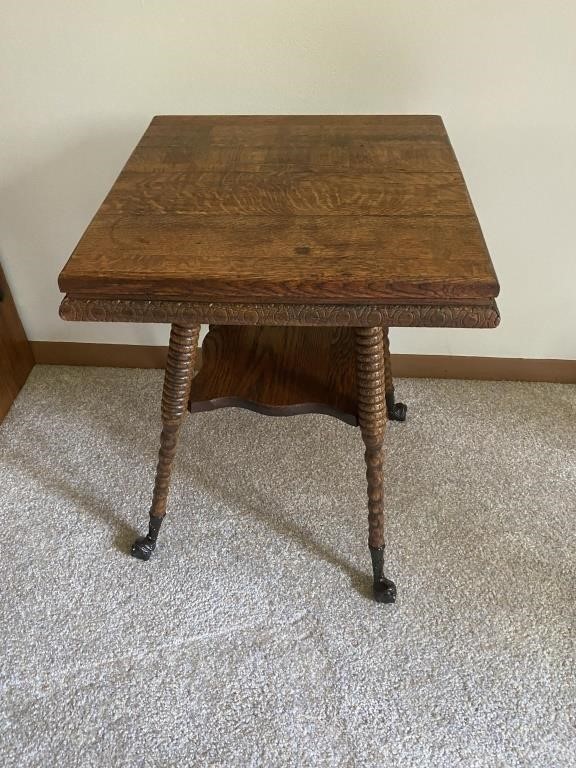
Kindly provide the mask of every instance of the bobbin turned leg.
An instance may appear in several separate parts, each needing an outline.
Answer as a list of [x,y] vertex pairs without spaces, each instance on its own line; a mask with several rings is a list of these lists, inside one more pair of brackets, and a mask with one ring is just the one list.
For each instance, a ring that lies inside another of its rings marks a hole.
[[372,560],[374,583],[374,596],[377,602],[392,603],[396,599],[396,588],[393,582],[383,576],[385,542],[384,537],[383,485],[383,443],[386,420],[385,373],[383,330],[379,327],[355,329],[357,384],[358,410],[358,418],[365,447],[366,475],[368,487],[368,499],[369,547]]
[[406,421],[407,407],[405,404],[400,402],[396,403],[395,398],[390,356],[389,343],[388,328],[383,328],[384,359],[385,361],[385,390],[386,406],[388,419],[402,422]]
[[156,542],[162,521],[166,513],[166,508],[172,463],[175,456],[179,429],[187,406],[192,375],[197,353],[200,326],[185,327],[173,324],[171,330],[167,362],[164,381],[161,410],[162,422],[159,456],[151,508],[148,534],[136,540],[130,552],[133,556],[147,561],[156,547]]

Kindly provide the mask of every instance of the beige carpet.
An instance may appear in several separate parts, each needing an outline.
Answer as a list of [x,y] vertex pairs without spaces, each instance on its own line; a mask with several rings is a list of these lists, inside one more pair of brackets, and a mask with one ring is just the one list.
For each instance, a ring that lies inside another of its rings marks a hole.
[[2,768],[37,766],[245,766],[560,767],[576,765],[575,564],[576,524],[576,386],[402,380],[397,391],[409,405],[408,423],[390,425],[387,436],[388,573],[399,586],[396,606],[371,603],[362,448],[359,431],[326,417],[268,418],[232,409],[186,419],[169,508],[156,556],[147,564],[126,555],[136,530],[145,530],[159,431],[160,372],[37,367],[0,430],[2,629],[0,751]]

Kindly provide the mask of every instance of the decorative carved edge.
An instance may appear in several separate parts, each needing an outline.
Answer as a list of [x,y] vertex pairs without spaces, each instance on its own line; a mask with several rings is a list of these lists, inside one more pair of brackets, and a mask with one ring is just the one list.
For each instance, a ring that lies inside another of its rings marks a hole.
[[358,420],[355,414],[343,411],[322,403],[309,402],[272,406],[243,398],[230,396],[201,401],[190,401],[188,408],[192,414],[232,407],[237,407],[267,416],[278,417],[286,417],[309,414],[317,414],[330,416],[352,426],[358,426]]
[[123,299],[81,298],[66,296],[60,306],[60,318],[71,321],[166,323],[185,325],[204,323],[235,325],[322,326],[385,327],[437,327],[494,328],[499,325],[500,317],[495,301],[490,299],[486,304],[438,305],[416,304],[356,305],[328,304],[255,304],[133,300]]

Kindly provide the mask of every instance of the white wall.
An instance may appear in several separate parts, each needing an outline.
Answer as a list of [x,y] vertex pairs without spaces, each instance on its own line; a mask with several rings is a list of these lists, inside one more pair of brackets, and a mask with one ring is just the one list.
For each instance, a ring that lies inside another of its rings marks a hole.
[[57,315],[60,296],[55,282],[59,271],[152,115],[161,113],[442,113],[469,185],[501,283],[502,325],[495,331],[402,329],[394,331],[394,351],[420,353],[576,358],[576,2],[568,0],[187,0],[0,0],[0,254],[31,340],[107,341],[121,343],[166,343],[167,327],[63,323]]

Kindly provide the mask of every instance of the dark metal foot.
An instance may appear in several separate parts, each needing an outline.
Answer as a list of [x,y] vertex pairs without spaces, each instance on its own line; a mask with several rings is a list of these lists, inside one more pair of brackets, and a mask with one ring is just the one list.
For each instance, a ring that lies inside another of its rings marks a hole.
[[147,535],[136,540],[132,546],[131,551],[132,556],[145,561],[149,560],[156,547],[156,542],[158,534],[163,518],[155,517],[150,517],[149,530]]
[[400,403],[395,403],[388,415],[389,419],[396,421],[403,422],[406,420],[407,410],[407,405],[403,403],[399,402]]
[[132,546],[131,551],[132,556],[145,561],[149,560],[156,546],[156,542],[148,536],[142,537],[137,539]]
[[403,422],[406,420],[407,410],[407,405],[400,402],[396,403],[395,400],[394,391],[386,393],[386,399],[387,415],[389,420]]
[[395,603],[397,591],[394,582],[383,576],[384,558],[384,546],[379,548],[369,547],[372,561],[373,573],[374,580],[373,589],[374,599],[380,603]]
[[395,603],[397,591],[394,582],[385,578],[383,578],[377,582],[374,582],[373,589],[374,599],[380,603]]

